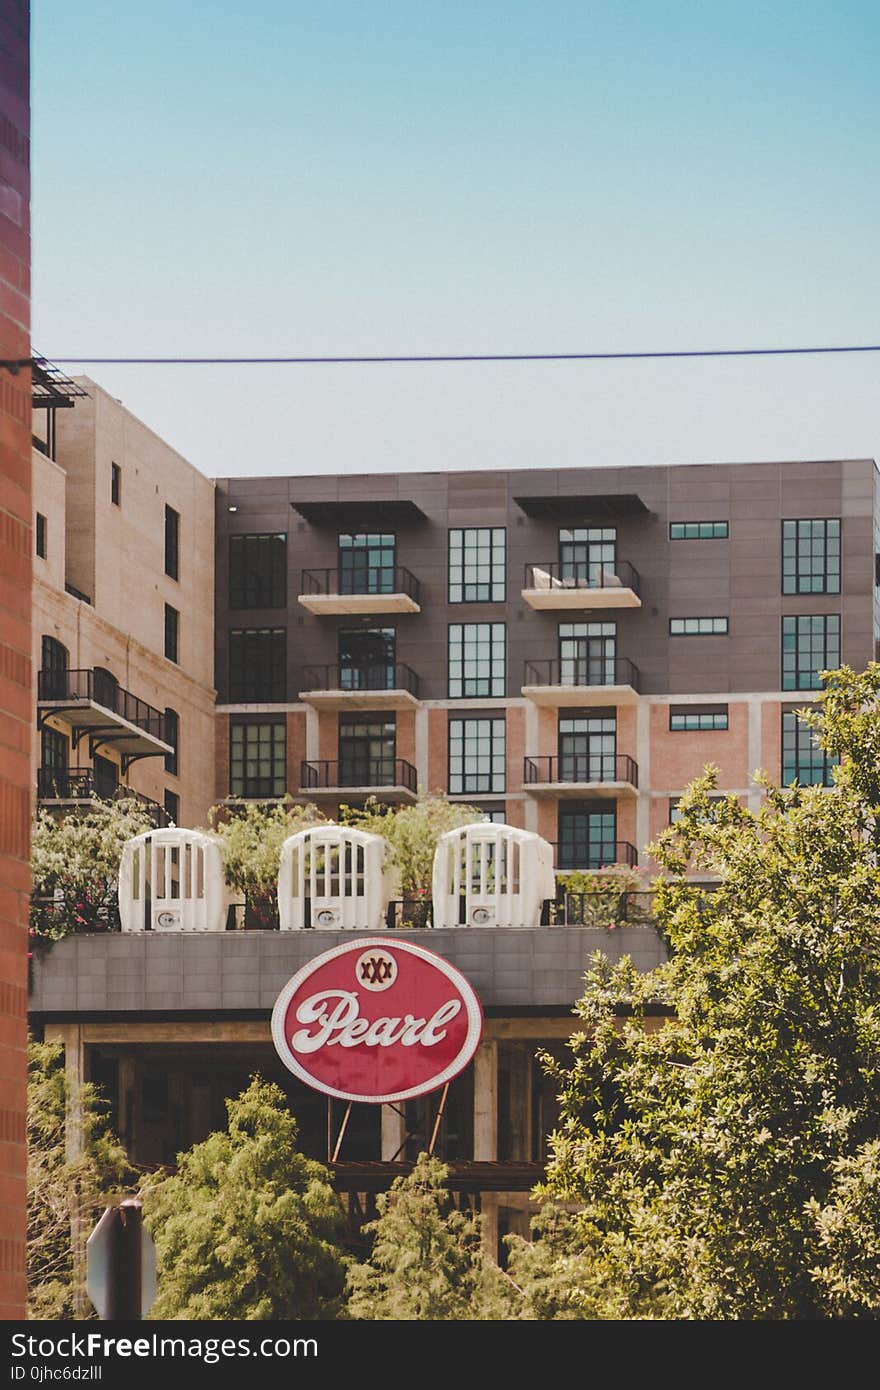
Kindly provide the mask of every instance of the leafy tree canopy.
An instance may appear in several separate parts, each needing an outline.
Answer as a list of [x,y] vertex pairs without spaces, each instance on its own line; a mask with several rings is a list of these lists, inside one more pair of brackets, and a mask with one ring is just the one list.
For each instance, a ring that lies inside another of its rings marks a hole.
[[398,879],[400,895],[404,898],[430,897],[434,854],[441,835],[451,829],[483,820],[483,812],[478,808],[451,801],[441,794],[422,794],[415,804],[396,808],[385,806],[372,798],[368,799],[364,808],[343,807],[343,821],[365,832],[382,835],[391,844],[391,866]]
[[254,902],[274,898],[277,888],[281,848],[286,839],[311,825],[324,823],[327,818],[313,805],[299,806],[291,802],[271,803],[247,802],[231,811],[228,807],[214,806],[209,814],[210,829],[219,841],[227,882]]

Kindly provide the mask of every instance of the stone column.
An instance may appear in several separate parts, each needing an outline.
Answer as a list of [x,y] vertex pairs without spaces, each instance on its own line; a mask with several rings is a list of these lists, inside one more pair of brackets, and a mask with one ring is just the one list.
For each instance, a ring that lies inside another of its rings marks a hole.
[[[486,1039],[481,1043],[474,1060],[474,1161],[495,1161],[497,1157],[498,1119],[498,1042]],[[494,1194],[483,1193],[481,1203],[481,1229],[483,1250],[490,1259],[497,1260],[498,1234],[498,1203]]]

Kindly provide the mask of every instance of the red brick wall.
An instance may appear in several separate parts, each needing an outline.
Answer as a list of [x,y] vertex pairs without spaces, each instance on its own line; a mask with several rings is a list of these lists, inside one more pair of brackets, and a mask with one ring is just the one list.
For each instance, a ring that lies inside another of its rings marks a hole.
[[[7,1320],[24,1317],[25,1291],[27,912],[29,883],[31,688],[31,609],[32,537],[30,371],[14,374],[0,366],[0,1318]],[[0,358],[6,360],[30,357],[29,5],[26,0],[0,0]]]

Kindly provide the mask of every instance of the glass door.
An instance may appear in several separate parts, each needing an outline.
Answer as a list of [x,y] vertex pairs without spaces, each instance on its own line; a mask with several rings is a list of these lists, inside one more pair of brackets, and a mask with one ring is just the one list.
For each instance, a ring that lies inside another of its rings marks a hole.
[[340,714],[339,719],[339,769],[341,786],[374,786],[393,785],[395,777],[396,727],[394,716],[384,717],[378,715]]
[[582,622],[559,624],[560,685],[598,686],[614,684],[616,667],[616,624],[612,622]]
[[584,527],[580,528],[561,528],[559,532],[559,549],[560,579],[570,581],[577,587],[600,587],[603,569],[613,574],[616,563],[616,528],[604,528]]
[[396,657],[396,633],[394,628],[371,628],[369,629],[339,630],[338,635],[338,655],[340,688],[347,690],[381,690],[394,688]]
[[347,594],[393,593],[396,559],[396,544],[394,534],[357,534],[345,533],[338,536],[339,579],[340,593]]
[[558,733],[559,763],[559,780],[563,782],[584,782],[611,781],[615,779],[616,748],[616,715],[592,713],[582,715],[560,716]]

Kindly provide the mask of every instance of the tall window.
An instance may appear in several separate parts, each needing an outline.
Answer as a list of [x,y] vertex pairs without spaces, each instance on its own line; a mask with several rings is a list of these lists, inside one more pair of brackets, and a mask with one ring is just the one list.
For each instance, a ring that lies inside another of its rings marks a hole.
[[44,797],[61,796],[67,794],[67,776],[70,746],[68,737],[59,731],[45,725],[41,732],[41,764],[39,778],[39,794]]
[[339,630],[338,637],[339,683],[341,689],[355,690],[360,689],[390,689],[394,687],[396,664],[396,633],[394,628],[371,628],[367,629]]
[[266,798],[283,796],[286,783],[286,727],[283,721],[264,723],[232,723],[230,730],[230,796],[244,798]]
[[229,698],[231,702],[282,701],[286,698],[286,629],[232,629],[229,634]]
[[616,718],[614,713],[597,713],[568,716],[560,715],[558,733],[559,760],[559,781],[564,782],[610,781],[615,779],[616,755]]
[[35,526],[35,547],[37,556],[45,559],[47,556],[47,520],[45,516],[37,512]]
[[179,580],[179,551],[180,519],[179,512],[166,504],[165,509],[165,574],[175,580]]
[[179,775],[179,716],[173,708],[165,708],[165,742],[171,745],[173,752],[165,755],[164,764],[166,773],[173,775]]
[[396,556],[396,543],[394,534],[343,533],[338,536],[339,576],[340,592],[344,594],[389,593],[394,592]]
[[164,652],[166,658],[176,663],[179,659],[179,611],[170,605],[165,604],[164,611]]
[[559,624],[560,685],[610,685],[616,683],[616,624],[612,622],[580,622]]
[[449,529],[449,603],[505,601],[506,596],[506,528],[473,527]]
[[65,699],[68,692],[68,675],[69,656],[67,648],[54,637],[43,635],[41,646],[41,669],[39,679],[39,695],[45,699]]
[[833,782],[831,770],[839,761],[836,756],[826,754],[818,744],[815,733],[799,719],[796,710],[782,710],[782,785],[788,785],[795,781],[802,785],[832,786]]
[[93,758],[93,779],[95,790],[102,799],[109,799],[113,797],[119,785],[119,766],[112,760],[96,754]]
[[613,573],[616,565],[616,528],[583,527],[579,528],[560,528],[559,536],[560,579],[570,579],[595,587],[601,583],[602,571],[606,569]]
[[350,713],[339,715],[338,741],[339,753],[339,785],[344,786],[387,786],[395,783],[396,737],[396,724],[394,716]]
[[111,461],[111,503],[117,506],[121,506],[121,469],[119,465]]
[[260,609],[281,608],[286,606],[287,533],[235,535],[229,541],[229,605],[231,609],[255,608]]
[[840,615],[800,615],[782,617],[782,689],[817,689],[820,685],[819,672],[824,669],[831,670],[840,667]]
[[821,519],[817,520],[783,520],[782,525],[782,594],[805,593],[840,593],[841,524],[839,519]]
[[559,869],[597,869],[616,863],[616,810],[607,803],[599,807],[594,803],[572,802],[559,807],[557,865]]
[[454,794],[492,794],[503,793],[505,789],[505,719],[501,717],[449,718],[449,793]]
[[169,789],[165,789],[164,794],[164,809],[167,817],[170,824],[176,826],[180,824],[180,802],[179,795]]
[[504,697],[506,689],[506,631],[504,623],[467,623],[449,625],[449,698]]
[[117,709],[119,685],[118,680],[112,672],[102,667],[95,667],[93,673],[93,683],[92,688],[94,701],[108,709],[113,710]]

